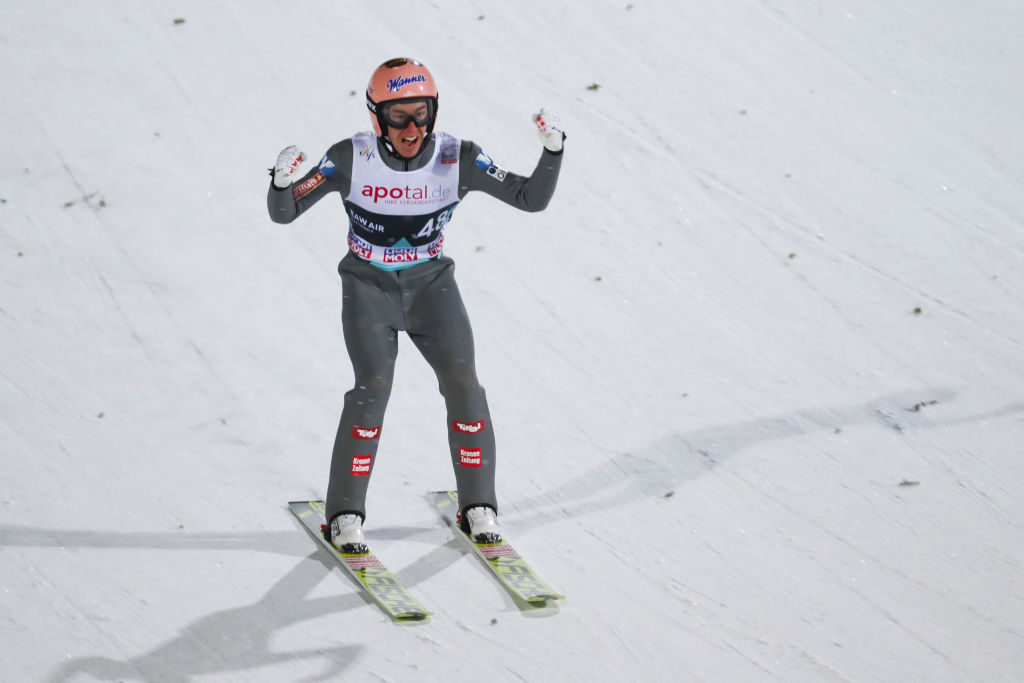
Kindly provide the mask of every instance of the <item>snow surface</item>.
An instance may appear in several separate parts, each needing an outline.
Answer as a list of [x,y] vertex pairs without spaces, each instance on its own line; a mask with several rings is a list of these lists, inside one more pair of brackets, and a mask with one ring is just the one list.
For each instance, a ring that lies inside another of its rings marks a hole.
[[[1024,135],[1024,6],[1016,0],[646,2],[244,3],[39,1],[0,8],[0,619],[0,678],[4,681],[784,681],[1024,681]],[[435,616],[429,625],[395,626],[367,601],[287,512],[287,500],[323,496],[333,433],[351,372],[340,333],[337,262],[345,251],[345,212],[331,199],[288,227],[266,218],[266,167],[292,142],[316,158],[333,142],[369,126],[361,91],[377,63],[403,53],[424,60],[441,83],[440,128],[478,142],[504,167],[529,173],[541,149],[528,118],[542,104],[558,109],[569,137],[559,189],[547,212],[525,215],[480,194],[462,203],[446,240],[475,326],[479,365],[498,431],[503,525],[534,567],[570,599],[534,619],[522,613],[427,507],[423,492],[451,486],[442,405],[430,368],[405,342],[369,502],[368,539]]]

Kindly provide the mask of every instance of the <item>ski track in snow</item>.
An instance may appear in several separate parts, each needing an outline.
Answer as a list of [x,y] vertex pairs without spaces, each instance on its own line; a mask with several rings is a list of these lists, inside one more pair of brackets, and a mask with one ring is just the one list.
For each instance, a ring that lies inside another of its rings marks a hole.
[[[815,239],[813,231],[807,227],[774,213],[767,207],[753,203],[745,197],[742,192],[723,183],[712,175],[697,170],[696,175],[703,186],[711,192],[727,194],[729,198],[729,202],[723,202],[723,209],[733,214],[737,223],[744,226],[755,240],[766,246],[758,235],[756,230],[744,222],[743,218],[730,208],[738,205],[744,205],[771,219],[775,224],[794,228],[803,233],[808,241],[815,241],[820,246],[839,258],[881,278],[888,280],[923,300],[937,305],[990,333],[997,335],[1014,346],[1024,348],[1024,342],[1007,333],[978,321],[967,311],[937,297],[905,280],[898,274],[884,270],[860,258],[855,254],[830,244],[819,236]],[[929,208],[929,211],[948,221],[953,222],[950,218],[943,216],[938,210]],[[811,289],[815,289],[814,285],[806,283]]]

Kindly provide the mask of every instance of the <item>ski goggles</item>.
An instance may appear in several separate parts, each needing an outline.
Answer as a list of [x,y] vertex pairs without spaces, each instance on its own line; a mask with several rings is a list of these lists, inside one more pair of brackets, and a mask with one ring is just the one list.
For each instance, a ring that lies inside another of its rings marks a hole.
[[386,102],[380,105],[381,114],[384,121],[389,126],[396,129],[403,130],[412,122],[418,127],[427,127],[434,119],[436,112],[436,105],[433,98],[423,97],[398,100],[393,102]]

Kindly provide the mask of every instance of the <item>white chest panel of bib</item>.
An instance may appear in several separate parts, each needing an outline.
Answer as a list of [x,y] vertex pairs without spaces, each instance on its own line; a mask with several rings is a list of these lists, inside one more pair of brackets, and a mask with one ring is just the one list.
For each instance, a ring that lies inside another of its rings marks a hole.
[[408,267],[440,254],[444,239],[444,230],[458,202],[459,160],[460,139],[443,133],[436,133],[433,156],[423,168],[404,172],[391,169],[381,160],[375,135],[367,132],[353,136],[353,162],[350,191],[344,202],[349,218],[349,247],[355,254],[379,267],[390,270]]

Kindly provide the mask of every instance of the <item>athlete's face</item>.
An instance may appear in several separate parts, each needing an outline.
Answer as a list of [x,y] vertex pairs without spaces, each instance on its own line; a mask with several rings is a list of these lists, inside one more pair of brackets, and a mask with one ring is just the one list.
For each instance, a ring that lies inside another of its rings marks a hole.
[[[388,137],[397,152],[402,156],[408,158],[414,157],[420,150],[425,140],[426,124],[430,112],[426,102],[412,102],[410,103],[396,103],[389,106],[386,117],[388,124]],[[392,125],[396,121],[400,125]],[[404,127],[400,127],[401,123],[405,123]],[[422,126],[416,123],[423,122]]]

